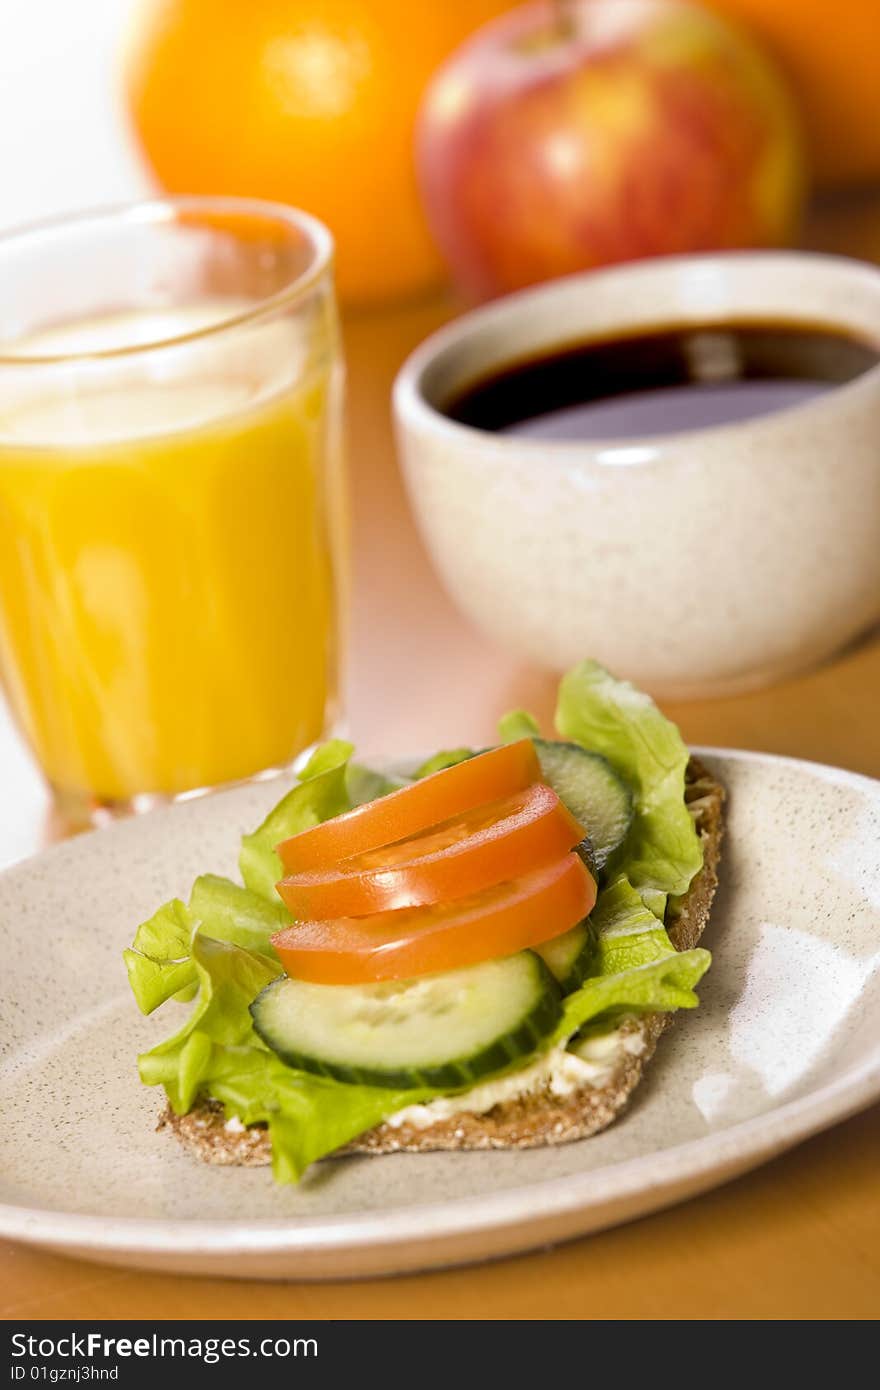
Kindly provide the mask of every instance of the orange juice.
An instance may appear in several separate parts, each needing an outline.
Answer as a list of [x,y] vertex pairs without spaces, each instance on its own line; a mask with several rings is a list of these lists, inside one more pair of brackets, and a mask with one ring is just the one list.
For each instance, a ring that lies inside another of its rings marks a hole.
[[[336,386],[331,351],[318,352],[298,340],[294,323],[278,321],[243,329],[233,343],[208,336],[186,347],[185,370],[174,359],[185,345],[162,350],[153,380],[100,377],[68,396],[57,385],[48,398],[34,368],[7,370],[0,395],[0,670],[14,714],[62,803],[91,798],[104,802],[125,801],[144,793],[174,794],[279,767],[323,733],[335,699],[338,498],[332,404]],[[27,351],[64,351],[162,337],[165,325],[147,313],[69,327],[27,344]],[[202,326],[204,305],[196,323],[176,313],[173,332]],[[214,305],[215,317],[236,306]]]

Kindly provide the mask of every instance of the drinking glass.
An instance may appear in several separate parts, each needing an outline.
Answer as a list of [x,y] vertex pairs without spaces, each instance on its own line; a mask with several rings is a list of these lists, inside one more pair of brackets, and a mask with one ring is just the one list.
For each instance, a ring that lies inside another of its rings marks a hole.
[[93,823],[170,798],[281,769],[334,726],[338,714],[339,625],[345,586],[345,501],[340,446],[341,370],[329,232],[311,217],[289,208],[238,199],[172,198],[66,218],[0,237],[0,672],[11,709],[69,824]]

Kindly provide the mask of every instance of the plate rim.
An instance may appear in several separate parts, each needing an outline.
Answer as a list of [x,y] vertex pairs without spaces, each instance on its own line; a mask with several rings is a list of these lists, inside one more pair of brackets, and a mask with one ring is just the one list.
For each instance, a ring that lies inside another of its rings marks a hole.
[[[227,1255],[327,1255],[370,1251],[390,1254],[413,1243],[440,1246],[462,1237],[486,1235],[516,1227],[516,1249],[527,1249],[541,1228],[556,1218],[592,1214],[608,1203],[644,1195],[651,1198],[643,1213],[664,1205],[664,1194],[694,1184],[718,1171],[722,1182],[854,1115],[880,1099],[880,1040],[870,1054],[824,1085],[720,1131],[584,1172],[534,1181],[490,1193],[387,1210],[300,1217],[292,1214],[268,1218],[231,1220],[132,1216],[112,1217],[0,1202],[0,1236],[25,1243],[100,1255],[214,1256]],[[757,750],[693,744],[691,751],[701,757],[793,766],[845,786],[854,786],[880,798],[880,779],[834,765]],[[138,818],[51,847],[0,872],[2,880],[96,835],[130,834]],[[173,817],[180,809],[180,803],[153,813]],[[531,1211],[522,1212],[524,1195],[531,1197]],[[574,1237],[589,1228],[583,1223],[569,1232]],[[242,788],[233,787],[217,795],[232,796]],[[613,1191],[603,1181],[613,1175]]]

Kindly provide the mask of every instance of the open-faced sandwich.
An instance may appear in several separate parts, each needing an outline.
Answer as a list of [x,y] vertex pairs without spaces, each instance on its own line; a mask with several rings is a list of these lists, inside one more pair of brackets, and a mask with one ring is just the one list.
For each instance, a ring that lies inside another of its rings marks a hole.
[[531,716],[518,712],[502,719],[498,747],[439,754],[415,771],[393,776],[351,762],[351,746],[336,740],[317,749],[292,789],[241,846],[241,884],[208,873],[195,881],[187,904],[174,898],[139,928],[125,958],[132,990],[145,1014],[170,999],[189,1001],[192,1010],[178,1032],[138,1058],[142,1081],[164,1087],[168,1105],[161,1121],[198,1157],[210,1163],[272,1164],[278,1181],[296,1181],[313,1161],[331,1154],[534,1146],[580,1139],[608,1125],[624,1107],[673,1012],[697,1005],[694,989],[711,960],[699,946],[716,883],[724,794],[648,697],[587,661],[562,679],[556,719],[559,740],[543,740]]

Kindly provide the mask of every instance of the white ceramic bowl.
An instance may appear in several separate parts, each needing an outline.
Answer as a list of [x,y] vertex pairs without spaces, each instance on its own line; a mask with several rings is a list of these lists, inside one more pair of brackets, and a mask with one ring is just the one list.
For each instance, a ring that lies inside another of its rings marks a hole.
[[441,408],[460,388],[510,362],[594,336],[672,323],[775,318],[834,327],[880,343],[880,270],[859,262],[810,254],[749,252],[658,260],[574,276],[505,298],[465,316],[429,338],[409,358],[395,382],[394,409],[403,466],[415,514],[438,570],[459,606],[492,637],[532,663],[560,672],[587,653],[658,693],[679,696],[713,694],[761,684],[820,660],[880,619],[880,366],[802,404],[759,418],[677,434],[598,442],[550,442],[487,432],[449,420]]

